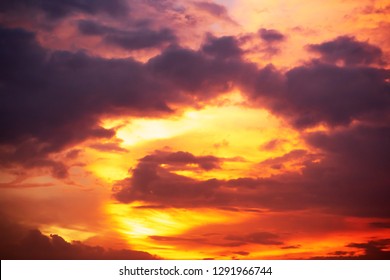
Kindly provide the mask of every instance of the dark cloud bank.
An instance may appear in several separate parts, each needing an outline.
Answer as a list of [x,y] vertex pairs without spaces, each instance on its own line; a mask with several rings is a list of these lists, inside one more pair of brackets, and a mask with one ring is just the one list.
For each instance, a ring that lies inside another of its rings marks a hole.
[[56,20],[61,19],[72,14],[79,13],[93,15],[100,13],[107,14],[111,16],[121,16],[126,14],[129,10],[129,8],[125,0],[113,0],[109,1],[101,0],[90,1],[78,0],[39,0],[41,1],[27,0],[13,1],[5,0],[0,3],[0,12],[6,13],[13,12],[21,13],[25,11],[34,12],[41,12],[45,14],[49,20]]
[[49,259],[72,260],[115,260],[126,259],[130,260],[137,259],[148,260],[155,259],[159,259],[158,257],[142,251],[129,250],[125,249],[121,250],[108,249],[97,246],[90,246],[78,241],[67,242],[60,236],[55,234],[48,236],[44,235],[38,229],[29,229],[18,224],[2,220],[0,238],[0,259],[5,260],[21,259],[30,260],[38,259],[43,260]]
[[345,246],[346,249],[351,249],[351,248],[360,250],[364,251],[357,255],[355,251],[347,251],[349,250],[342,251],[338,251],[331,253],[327,256],[320,256],[312,258],[317,259],[321,260],[321,259],[344,260],[378,260],[383,259],[387,260],[390,259],[390,239],[378,239],[374,240],[370,240],[366,242],[362,243],[350,243]]

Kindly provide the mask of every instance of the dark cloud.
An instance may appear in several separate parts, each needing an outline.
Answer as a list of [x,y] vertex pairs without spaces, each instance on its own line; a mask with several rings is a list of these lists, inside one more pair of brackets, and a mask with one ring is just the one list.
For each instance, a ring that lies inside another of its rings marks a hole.
[[100,24],[94,21],[88,20],[80,20],[77,22],[77,26],[80,33],[84,35],[95,36],[101,36],[111,32],[115,33],[120,31],[116,29],[115,28]]
[[359,256],[357,256],[357,258],[362,259],[375,259],[373,260],[380,259],[390,259],[390,239],[379,239],[377,240],[371,240],[365,243],[351,243],[346,246],[347,247],[353,248],[362,249],[364,250],[364,254]]
[[30,0],[25,0],[15,1],[5,0],[0,2],[0,12],[10,12],[30,10],[36,10],[41,11],[50,19],[59,19],[75,13],[83,13],[93,15],[100,13],[104,13],[113,16],[121,16],[125,15],[129,12],[129,8],[127,5],[125,0],[113,0],[109,1],[101,0],[88,1],[80,0],[42,0],[38,1]]
[[206,54],[210,54],[216,57],[223,58],[221,59],[228,58],[240,58],[240,57],[243,52],[239,46],[239,42],[238,41],[235,37],[231,36],[225,36],[217,38],[209,35],[208,39],[203,46],[202,49]]
[[258,32],[260,38],[268,43],[274,43],[283,41],[287,38],[282,33],[276,30],[272,29],[267,29],[261,28]]
[[308,50],[319,53],[321,55],[321,59],[326,62],[335,63],[340,61],[349,66],[356,65],[367,65],[375,63],[383,64],[382,57],[383,54],[381,49],[378,47],[370,44],[366,42],[357,41],[354,37],[345,36],[341,36],[331,41],[324,42],[320,44],[312,44],[308,46]]
[[173,152],[155,151],[154,154],[146,156],[140,160],[144,163],[167,164],[178,166],[184,166],[190,164],[195,164],[205,171],[221,167],[219,166],[222,159],[212,156],[195,156],[188,152],[179,151],[177,152]]
[[[273,99],[274,98],[281,102],[282,98],[280,96],[286,89],[286,79],[285,75],[280,72],[276,67],[270,64],[261,69],[257,69],[256,73],[249,73],[250,80],[243,86],[248,94],[253,93],[255,98],[262,97],[260,98],[265,98],[269,97]],[[266,106],[271,107],[271,106],[262,101],[262,106]],[[274,109],[280,109],[278,107]]]
[[349,255],[354,252],[342,251],[336,251],[332,253],[330,253],[336,256],[344,256]]
[[288,245],[290,246],[285,246],[281,247],[281,249],[286,250],[292,249],[296,249],[301,248],[301,245]]
[[[235,44],[232,39],[223,39],[222,42],[209,41],[208,55],[201,51],[195,51],[178,47],[169,48],[161,54],[149,60],[147,67],[154,73],[165,80],[168,80],[185,91],[194,94],[202,98],[208,98],[232,89],[234,84],[238,85],[249,79],[256,69],[254,65],[245,63],[237,59],[225,59],[227,55],[232,55],[232,46]],[[219,54],[219,49],[221,49],[221,54]]]
[[209,2],[195,2],[194,5],[202,9],[207,11],[212,14],[218,17],[225,16],[227,13],[227,9],[223,6],[215,3]]
[[337,251],[330,254],[330,256],[322,256],[312,258],[314,259],[334,259],[357,260],[386,260],[390,259],[390,239],[377,239],[373,240],[370,240],[366,242],[362,243],[351,243],[345,246],[349,249],[356,249],[363,250],[363,253],[347,250],[349,251]]
[[266,232],[256,232],[251,234],[243,235],[229,235],[224,238],[227,240],[241,241],[243,244],[250,243],[265,245],[280,245],[284,243],[279,240],[281,238],[277,235],[272,233]]
[[75,159],[79,156],[82,151],[81,149],[74,149],[66,153],[65,157],[68,159]]
[[165,102],[170,96],[175,100],[173,87],[169,89],[162,82],[155,79],[148,73],[143,65],[130,59],[119,60],[96,58],[81,52],[74,53],[62,51],[54,51],[50,52],[37,44],[34,38],[34,34],[18,29],[9,29],[1,28],[0,57],[2,64],[0,71],[1,86],[2,92],[0,106],[0,128],[3,132],[0,137],[0,145],[2,144],[3,161],[14,162],[23,162],[23,160],[42,159],[47,155],[90,138],[111,138],[115,131],[99,127],[99,114],[123,114],[140,111],[144,114],[169,113],[169,109]]
[[164,43],[173,43],[176,41],[176,37],[171,29],[166,28],[157,31],[145,29],[141,30],[133,31],[126,32],[122,34],[108,34],[104,39],[105,42],[122,47],[122,48],[134,50],[135,49],[141,49],[159,46]]
[[366,170],[367,175],[375,175],[385,174],[390,167],[390,149],[387,144],[390,139],[390,126],[377,126],[359,125],[353,127],[331,132],[317,132],[306,134],[306,139],[309,144],[321,149],[323,151],[328,155],[328,161],[332,158],[337,161],[346,165],[346,168]]
[[61,237],[55,234],[48,236],[44,235],[38,230],[31,230],[20,241],[14,240],[9,240],[5,243],[3,239],[2,240],[0,255],[1,259],[10,260],[16,259],[37,260],[147,260],[158,259],[157,257],[143,251],[125,250],[127,249],[119,250],[107,249],[97,246],[89,246],[78,241],[74,241],[70,243],[66,241]]
[[195,2],[194,5],[199,9],[208,13],[213,16],[217,18],[219,18],[236,25],[237,23],[234,22],[230,17],[227,10],[224,6],[211,2],[199,1],[201,2]]
[[237,255],[246,256],[250,255],[250,253],[245,251],[235,251],[237,252],[232,252],[232,253]]
[[186,242],[193,243],[205,243],[207,240],[204,238],[189,238],[181,237],[163,236],[149,236],[149,238],[150,238],[157,241],[166,242],[183,242],[188,243]]
[[[189,163],[196,163],[201,169],[208,168],[210,159],[212,159],[212,164],[216,160],[212,157],[194,157],[186,153],[179,153],[165,154],[162,156],[157,153],[144,157],[132,171],[131,177],[118,182],[114,188],[115,196],[120,202],[127,203],[135,201],[141,201],[155,205],[163,205],[167,207],[240,207],[245,202],[246,207],[268,207],[285,209],[288,208],[300,208],[305,206],[299,201],[286,203],[294,193],[299,193],[302,189],[291,187],[287,184],[282,184],[283,179],[278,180],[270,179],[258,179],[244,178],[227,181],[222,181],[214,179],[206,180],[198,180],[188,177],[175,174],[174,170],[187,170],[193,168],[190,166],[185,166]],[[207,162],[206,166],[202,167],[203,161]]]
[[176,174],[174,170],[190,170],[194,168],[187,163],[195,163],[203,170],[199,159],[209,161],[209,157],[195,157],[187,153],[180,152],[162,155],[158,153],[147,156],[141,159],[138,164],[132,171],[131,177],[118,182],[114,188],[115,196],[117,200],[123,203],[138,201],[154,205],[163,205],[167,207],[184,207],[188,208],[197,207],[210,207],[228,209],[241,209],[244,204],[246,209],[256,210],[256,208],[285,209],[303,209],[309,206],[309,199],[312,194],[304,193],[303,181],[299,175],[291,175],[272,178],[239,178],[226,181],[214,179],[206,180],[199,180]]
[[370,226],[375,228],[390,229],[390,222],[374,222],[370,223]]
[[83,35],[96,36],[101,36],[105,43],[121,47],[121,48],[129,50],[136,50],[148,48],[158,47],[164,44],[176,43],[177,38],[176,37],[171,29],[166,28],[158,30],[151,30],[144,27],[133,30],[124,30],[100,24],[96,22],[88,20],[82,20],[78,22],[78,29]]
[[[158,152],[155,154],[147,156],[140,160],[139,164],[132,171],[132,177],[128,178],[117,183],[117,190],[114,196],[120,201],[126,203],[139,200],[160,204],[174,206],[179,206],[201,205],[203,200],[207,200],[211,199],[214,192],[214,188],[217,187],[217,180],[198,181],[191,178],[175,174],[160,166],[163,163],[174,165],[184,165],[192,163],[198,164],[203,169],[209,169],[214,167],[215,161],[215,157],[196,157],[191,154],[182,152],[172,153],[164,153]],[[188,203],[191,196],[191,201],[190,205]]]
[[296,128],[304,128],[322,124],[326,124],[330,126],[347,125],[355,119],[382,118],[388,114],[390,106],[390,84],[386,81],[390,74],[388,70],[365,67],[340,67],[332,65],[317,63],[293,68],[282,77],[276,71],[271,69],[266,72],[264,68],[258,75],[256,87],[257,96],[262,99],[275,114],[285,116]]
[[[309,62],[301,66],[294,67],[285,73],[281,72],[273,66],[269,65],[262,69],[258,69],[256,75],[249,75],[253,78],[244,87],[246,92],[250,93],[253,98],[258,99],[260,104],[269,109],[275,114],[283,117],[299,129],[324,124],[332,127],[349,124],[355,120],[370,120],[375,119],[375,121],[388,119],[390,104],[390,85],[388,81],[390,73],[387,69],[363,65],[380,58],[381,50],[377,47],[345,37],[339,37],[332,41],[317,45],[311,45],[312,49],[323,49],[323,59]],[[337,62],[329,59],[335,55],[329,50],[329,58],[327,50],[337,47],[338,58],[349,62],[342,66],[333,65],[328,62]],[[354,52],[355,47],[358,51]]]
[[313,181],[312,186],[316,187],[315,191],[319,199],[322,195],[322,202],[320,198],[318,203],[326,203],[331,212],[332,207],[345,214],[352,215],[374,217],[389,217],[390,208],[385,198],[390,195],[388,172],[390,165],[390,149],[387,143],[390,141],[390,127],[374,127],[363,125],[326,133],[321,132],[311,133],[307,135],[307,142],[311,145],[322,150],[326,156],[319,164],[309,164],[304,170],[304,177],[309,178]]

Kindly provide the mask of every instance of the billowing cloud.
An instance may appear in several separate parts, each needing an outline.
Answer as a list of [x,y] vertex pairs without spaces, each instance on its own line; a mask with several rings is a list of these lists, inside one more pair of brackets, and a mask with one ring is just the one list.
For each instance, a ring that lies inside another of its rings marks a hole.
[[240,51],[234,39],[230,37],[221,38],[217,40],[209,36],[209,40],[204,44],[203,51],[195,51],[179,47],[171,47],[161,54],[149,60],[147,64],[147,68],[160,77],[174,84],[182,90],[189,93],[197,95],[201,99],[208,98],[228,91],[232,89],[234,84],[238,84],[250,78],[255,69],[254,65],[246,63],[239,59]]
[[282,33],[278,31],[273,29],[269,29],[261,28],[258,32],[260,38],[266,42],[271,43],[279,42],[284,40],[287,38]]
[[60,19],[71,14],[79,12],[88,14],[105,13],[114,16],[126,15],[129,9],[125,0],[115,0],[107,2],[103,0],[94,1],[72,0],[59,1],[55,0],[54,1],[46,0],[41,1],[25,0],[17,2],[5,0],[0,5],[0,12],[18,11],[20,12],[29,9],[41,11],[50,19]]
[[[361,243],[351,243],[346,245],[345,248],[350,250],[342,251],[336,251],[329,254],[329,256],[322,256],[316,257],[313,259],[333,259],[356,260],[376,260],[389,259],[390,255],[389,247],[390,243],[390,239],[376,239]],[[357,250],[362,250],[363,252],[350,251],[352,249]]]
[[237,24],[231,18],[228,13],[227,8],[219,4],[217,4],[213,2],[199,1],[201,2],[194,2],[194,6],[201,10],[206,12],[215,17],[218,18],[222,19],[233,24]]
[[288,71],[284,77],[285,83],[281,85],[278,73],[272,71],[264,75],[260,71],[257,88],[261,98],[266,97],[265,101],[274,113],[282,115],[298,128],[306,128],[321,124],[325,124],[330,126],[347,125],[356,119],[385,118],[389,110],[390,99],[389,90],[390,86],[386,80],[389,76],[389,71],[384,69],[365,67],[340,67],[332,65],[313,62],[307,65],[294,68]]
[[188,177],[175,174],[160,166],[162,164],[167,164],[175,166],[184,166],[188,164],[197,164],[201,169],[208,170],[218,167],[219,159],[212,156],[205,156],[197,157],[189,153],[185,152],[168,153],[156,152],[157,153],[142,158],[139,163],[132,171],[132,177],[126,179],[118,183],[117,191],[115,197],[120,201],[125,203],[140,200],[168,205],[185,205],[192,200],[191,204],[195,205],[206,199],[206,200],[213,199],[209,196],[212,195],[217,184],[216,180],[203,181],[198,181]]
[[208,39],[205,43],[202,48],[203,52],[210,55],[224,59],[229,59],[239,58],[243,52],[239,46],[238,40],[235,37],[231,36],[226,36],[218,38],[211,36],[210,35]]
[[309,196],[301,195],[292,203],[291,198],[304,190],[302,185],[303,179],[294,175],[289,178],[289,176],[270,178],[242,178],[225,181],[216,179],[198,180],[185,176],[176,174],[170,165],[180,165],[183,171],[190,167],[183,165],[189,163],[196,163],[201,168],[206,170],[217,167],[216,162],[222,161],[212,157],[196,157],[188,153],[177,152],[172,154],[150,155],[141,159],[136,167],[132,171],[132,176],[124,180],[117,182],[115,197],[121,202],[127,203],[137,201],[141,201],[156,205],[166,205],[170,207],[238,207],[245,203],[246,207],[253,207],[277,209],[303,209],[308,206]]
[[35,158],[40,160],[47,155],[90,138],[110,138],[114,136],[114,131],[101,127],[99,123],[99,115],[103,113],[110,114],[121,112],[142,111],[152,115],[156,113],[167,113],[171,111],[165,100],[174,90],[164,92],[165,87],[161,81],[155,80],[149,75],[141,64],[130,59],[124,60],[108,60],[89,56],[83,52],[73,53],[62,51],[51,52],[38,45],[34,39],[34,34],[18,29],[0,29],[3,39],[0,48],[0,54],[3,65],[0,73],[2,81],[2,90],[0,110],[1,117],[0,126],[3,131],[0,140],[1,144],[8,145],[19,145],[17,150],[4,146],[2,161],[13,162],[31,161]]
[[43,234],[38,230],[30,230],[22,240],[18,241],[2,240],[1,249],[1,259],[10,260],[16,259],[35,260],[46,260],[50,259],[71,260],[131,260],[135,259],[148,260],[158,259],[158,257],[142,251],[129,250],[125,249],[121,250],[107,249],[97,246],[90,246],[78,241],[74,241],[70,243],[64,240],[61,236],[53,234],[54,235],[47,236]]
[[176,37],[173,31],[167,28],[162,29],[158,30],[154,30],[148,29],[144,27],[139,29],[133,30],[121,30],[113,27],[102,25],[96,22],[86,20],[78,21],[78,28],[80,32],[84,35],[91,36],[98,36],[102,37],[103,42],[120,47],[124,49],[131,50],[136,50],[148,48],[158,47],[164,44],[176,43]]
[[312,44],[307,47],[311,51],[319,53],[324,61],[332,63],[341,62],[348,66],[357,65],[369,65],[374,63],[378,63],[380,64],[384,63],[382,59],[383,54],[381,49],[378,47],[370,44],[366,42],[357,41],[354,37],[345,36],[341,36],[331,41],[324,42],[320,44]]

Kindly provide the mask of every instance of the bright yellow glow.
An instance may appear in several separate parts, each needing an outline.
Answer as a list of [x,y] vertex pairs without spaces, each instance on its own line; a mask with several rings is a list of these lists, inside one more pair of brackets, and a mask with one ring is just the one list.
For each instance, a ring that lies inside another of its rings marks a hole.
[[117,227],[117,231],[121,233],[128,241],[131,248],[139,250],[145,250],[163,257],[173,259],[177,258],[180,259],[203,258],[209,256],[204,252],[200,252],[193,250],[187,252],[181,251],[180,256],[176,255],[175,245],[164,245],[149,236],[156,236],[169,237],[183,234],[189,230],[207,224],[223,224],[228,222],[232,224],[239,222],[245,219],[247,215],[240,213],[236,213],[233,215],[229,212],[220,211],[213,209],[197,209],[193,210],[187,209],[166,208],[162,209],[154,209],[136,208],[142,204],[138,203],[127,204],[129,205],[111,203],[106,206],[106,211],[112,218],[113,224]]
[[102,179],[108,182],[112,182],[114,181],[123,179],[128,176],[129,161],[125,161],[124,155],[113,154],[109,154],[101,155],[104,157],[99,157],[102,153],[95,151],[89,151],[91,157],[97,157],[97,159],[93,161],[87,166],[87,170],[91,171],[97,176]]
[[[156,119],[134,118],[130,120],[106,120],[102,122],[106,128],[119,127],[116,136],[121,141],[121,147],[126,148],[130,153],[109,154],[96,151],[88,151],[91,162],[88,166],[88,170],[109,182],[122,179],[128,176],[128,170],[135,167],[139,159],[157,150],[178,151],[188,151],[197,156],[212,155],[223,159],[222,168],[205,171],[189,166],[184,170],[172,171],[178,174],[198,179],[208,179],[212,178],[225,179],[244,177],[270,176],[282,171],[276,169],[256,168],[257,164],[267,159],[281,156],[294,149],[308,149],[300,138],[298,133],[284,124],[278,119],[265,110],[245,107],[245,98],[237,92],[232,92],[216,99],[206,106],[199,110],[189,110],[180,115],[165,119]],[[261,146],[274,139],[281,140],[280,145],[271,150],[262,149]],[[285,167],[292,171],[298,171],[300,166],[286,164]]]

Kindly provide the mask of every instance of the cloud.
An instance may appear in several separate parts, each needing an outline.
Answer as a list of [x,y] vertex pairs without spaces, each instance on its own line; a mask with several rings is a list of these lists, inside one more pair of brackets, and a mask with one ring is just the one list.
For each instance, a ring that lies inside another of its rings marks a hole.
[[378,47],[370,44],[366,42],[357,41],[354,37],[346,36],[341,36],[331,41],[324,42],[320,44],[314,44],[308,45],[308,51],[316,52],[320,54],[323,61],[332,63],[336,63],[340,61],[349,66],[358,65],[383,64],[382,56],[383,54],[382,50]]
[[149,238],[150,238],[157,241],[166,242],[183,242],[188,243],[186,242],[193,243],[205,243],[207,240],[204,238],[190,238],[180,237],[162,236],[149,236]]
[[390,74],[388,70],[365,67],[343,67],[315,62],[307,65],[295,67],[282,76],[276,71],[271,69],[267,72],[260,70],[255,87],[256,96],[264,101],[272,111],[288,120],[297,128],[306,128],[321,124],[332,126],[348,125],[355,119],[383,118],[387,115],[390,107],[390,97],[389,92],[390,86],[386,80]]
[[121,60],[92,57],[82,52],[48,51],[36,43],[34,34],[20,29],[11,29],[1,28],[0,33],[3,39],[0,43],[0,57],[2,64],[0,75],[2,82],[2,92],[0,106],[0,129],[5,132],[0,135],[0,144],[4,145],[1,151],[4,155],[2,161],[15,162],[23,162],[24,160],[45,159],[48,154],[56,152],[90,138],[111,138],[116,133],[112,130],[102,128],[99,124],[99,115],[104,114],[126,114],[139,111],[149,115],[172,112],[165,101],[171,98],[172,102],[175,98],[173,87],[168,90],[162,82],[154,78],[148,73],[143,65],[130,59]]
[[114,195],[117,200],[123,203],[138,201],[154,205],[163,205],[173,207],[217,207],[240,208],[245,204],[245,209],[258,207],[262,208],[283,209],[300,209],[308,205],[301,200],[294,199],[294,204],[290,198],[303,190],[299,185],[300,181],[299,175],[276,178],[239,178],[226,181],[217,179],[199,180],[176,174],[175,170],[194,170],[189,164],[197,164],[199,169],[207,170],[218,167],[217,163],[222,160],[208,156],[196,157],[186,152],[168,153],[156,152],[139,160],[138,164],[131,172],[131,176],[123,180],[117,182],[114,188]]
[[209,36],[202,48],[202,51],[207,54],[209,54],[216,57],[224,59],[231,58],[240,58],[243,52],[239,46],[239,42],[238,41],[235,37],[231,36],[225,36],[217,38],[213,36],[209,35]]
[[198,181],[188,177],[175,174],[160,166],[163,163],[175,166],[185,166],[186,164],[195,163],[201,168],[206,170],[215,168],[217,159],[211,156],[200,157],[196,157],[189,153],[182,152],[172,153],[163,153],[157,151],[155,154],[149,155],[141,159],[138,164],[132,171],[132,176],[117,183],[115,197],[121,202],[128,203],[134,201],[140,200],[158,204],[188,207],[197,205],[201,205],[204,199],[210,199],[210,195],[212,195],[217,184],[216,180]]
[[265,245],[281,245],[284,243],[279,240],[279,236],[275,234],[267,232],[255,232],[245,235],[229,235],[225,237],[226,240],[241,241],[243,244],[250,243]]
[[78,28],[81,34],[91,36],[101,36],[104,42],[108,44],[113,45],[129,50],[137,50],[162,46],[164,44],[169,44],[176,43],[177,38],[176,37],[171,29],[165,28],[158,30],[153,30],[143,27],[131,30],[124,30],[100,24],[96,22],[88,20],[82,20],[78,22]]
[[88,1],[78,0],[43,0],[39,1],[29,0],[22,0],[17,2],[13,1],[5,0],[0,5],[0,12],[19,11],[19,12],[27,9],[42,11],[49,19],[54,20],[63,18],[74,13],[83,13],[93,15],[100,13],[104,13],[113,16],[123,16],[129,12],[129,8],[127,5],[125,0],[113,0],[108,2],[103,0]]
[[286,250],[293,249],[297,249],[301,248],[301,245],[297,244],[299,245],[293,245],[285,246],[281,247],[281,249]]
[[[335,259],[358,260],[388,260],[390,257],[390,239],[376,239],[361,243],[351,243],[344,246],[350,250],[346,251],[337,251],[330,254],[330,256],[322,256],[312,258],[314,259]],[[359,253],[351,250],[352,249],[356,249],[363,250],[363,253]]]
[[236,251],[231,253],[242,256],[246,256],[250,255],[250,253],[245,251]]
[[19,241],[15,240],[6,240],[8,241],[2,240],[0,245],[2,249],[0,253],[3,260],[21,259],[32,260],[148,260],[157,259],[159,258],[146,252],[124,249],[122,250],[104,249],[103,247],[86,245],[78,241],[74,241],[70,243],[66,241],[60,236],[55,234],[48,236],[44,235],[37,229],[28,231],[24,238]]
[[[211,49],[205,49],[210,53],[216,56],[205,55],[202,51],[195,51],[178,47],[169,48],[161,54],[149,60],[146,66],[154,73],[163,79],[172,83],[181,89],[201,99],[209,98],[228,91],[232,89],[234,84],[238,84],[255,70],[254,65],[244,63],[240,60],[236,59],[225,59],[226,55],[231,55],[231,49],[227,51],[225,43],[217,44],[213,43]],[[218,53],[221,48],[221,54]]]
[[157,164],[168,164],[176,166],[184,166],[190,164],[195,164],[205,171],[217,168],[220,168],[221,159],[213,156],[195,156],[188,152],[179,151],[177,152],[166,152],[157,150],[151,155],[146,156],[140,160],[144,163]]
[[285,35],[278,31],[273,29],[269,29],[261,28],[258,32],[258,34],[262,40],[263,40],[268,43],[275,43],[283,41],[286,39]]
[[306,136],[307,142],[317,148],[321,149],[326,156],[320,163],[308,165],[304,170],[305,177],[317,181],[312,185],[316,187],[317,195],[327,200],[328,207],[336,209],[344,214],[371,217],[388,217],[390,212],[390,207],[384,198],[390,195],[388,185],[388,178],[387,171],[390,167],[390,150],[387,144],[390,138],[390,127],[386,126],[381,126],[375,127],[363,125],[359,125],[349,128],[327,133],[321,132],[311,133]]
[[194,2],[194,6],[198,8],[200,10],[204,11],[217,18],[223,19],[224,20],[235,25],[237,25],[237,23],[233,20],[231,18],[228,13],[227,9],[223,6],[212,2],[201,1],[199,2]]

